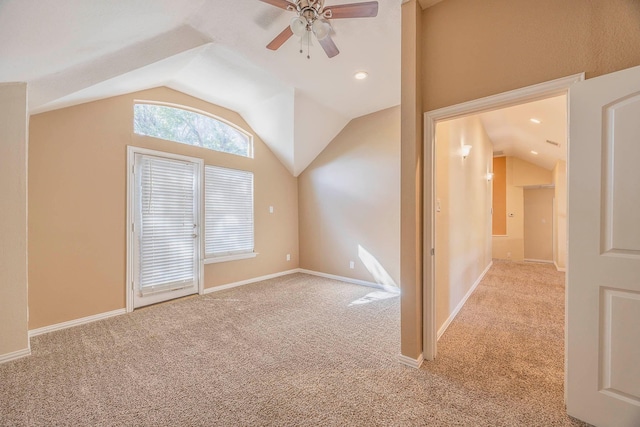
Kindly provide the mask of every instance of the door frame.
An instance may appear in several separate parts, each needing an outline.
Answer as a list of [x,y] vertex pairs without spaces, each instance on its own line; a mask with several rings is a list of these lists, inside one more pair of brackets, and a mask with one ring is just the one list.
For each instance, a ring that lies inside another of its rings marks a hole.
[[[585,79],[585,73],[580,73],[554,80],[443,108],[424,113],[424,157],[423,192],[424,196],[423,207],[423,292],[423,359],[429,361],[434,360],[437,354],[437,343],[435,267],[435,218],[434,211],[436,194],[435,189],[436,180],[435,171],[435,132],[437,122],[457,118],[561,95],[567,95],[567,111],[569,103],[569,89],[572,85]],[[569,128],[569,117],[567,113],[567,132]]]
[[135,154],[148,155],[181,161],[192,162],[198,165],[198,181],[196,184],[196,209],[199,215],[198,222],[198,227],[196,231],[198,235],[197,251],[198,267],[198,279],[197,288],[200,295],[204,294],[204,249],[203,228],[202,223],[204,216],[204,204],[202,200],[204,177],[204,162],[202,159],[181,155],[133,146],[127,146],[127,167],[126,171],[127,180],[126,219],[126,280],[125,284],[126,304],[126,312],[132,312],[134,309],[134,250],[133,227],[135,219],[135,212],[132,204],[136,185],[134,166]]

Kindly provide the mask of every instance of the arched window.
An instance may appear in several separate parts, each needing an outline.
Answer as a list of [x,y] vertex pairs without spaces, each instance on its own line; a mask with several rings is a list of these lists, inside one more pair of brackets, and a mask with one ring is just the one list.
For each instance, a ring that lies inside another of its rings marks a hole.
[[217,151],[249,157],[253,157],[252,136],[241,129],[227,122],[209,115],[191,110],[161,104],[145,103],[134,103],[134,133],[205,148]]

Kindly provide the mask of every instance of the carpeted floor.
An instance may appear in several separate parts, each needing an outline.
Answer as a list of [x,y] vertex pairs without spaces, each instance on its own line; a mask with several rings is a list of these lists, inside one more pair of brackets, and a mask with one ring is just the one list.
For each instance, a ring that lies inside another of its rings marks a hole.
[[267,426],[572,426],[584,425],[566,416],[563,406],[563,371],[564,275],[545,265],[497,262],[439,342],[439,358],[417,370],[399,365],[399,299],[375,290],[302,274],[297,274],[212,294],[187,298],[138,310],[133,313],[33,338],[31,357],[0,365],[0,426]]

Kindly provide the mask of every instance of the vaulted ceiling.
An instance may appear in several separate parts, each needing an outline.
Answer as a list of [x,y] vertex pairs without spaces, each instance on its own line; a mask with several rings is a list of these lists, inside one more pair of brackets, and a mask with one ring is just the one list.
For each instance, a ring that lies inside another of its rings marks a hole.
[[494,155],[500,155],[517,157],[548,170],[552,170],[557,161],[567,159],[567,101],[566,94],[537,101],[522,104],[487,112],[479,115],[489,137],[493,143]]
[[[135,91],[163,85],[236,111],[243,117],[294,175],[300,174],[350,120],[400,103],[400,0],[379,0],[379,12],[376,18],[346,19],[333,20],[333,38],[341,53],[332,59],[328,58],[317,43],[309,48],[310,59],[299,53],[300,43],[294,36],[277,51],[266,50],[265,46],[288,25],[294,14],[255,0],[54,0],[1,0],[0,5],[0,82],[28,82],[29,108],[32,114]],[[354,72],[366,70],[370,77],[362,81],[354,80]],[[352,0],[327,0],[327,5],[359,2]]]

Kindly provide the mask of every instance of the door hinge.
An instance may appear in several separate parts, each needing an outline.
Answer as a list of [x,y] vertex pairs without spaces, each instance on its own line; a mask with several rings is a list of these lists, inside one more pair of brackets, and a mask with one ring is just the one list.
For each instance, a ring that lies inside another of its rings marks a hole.
[[433,248],[432,247],[430,252],[433,257],[435,254],[435,249]]

